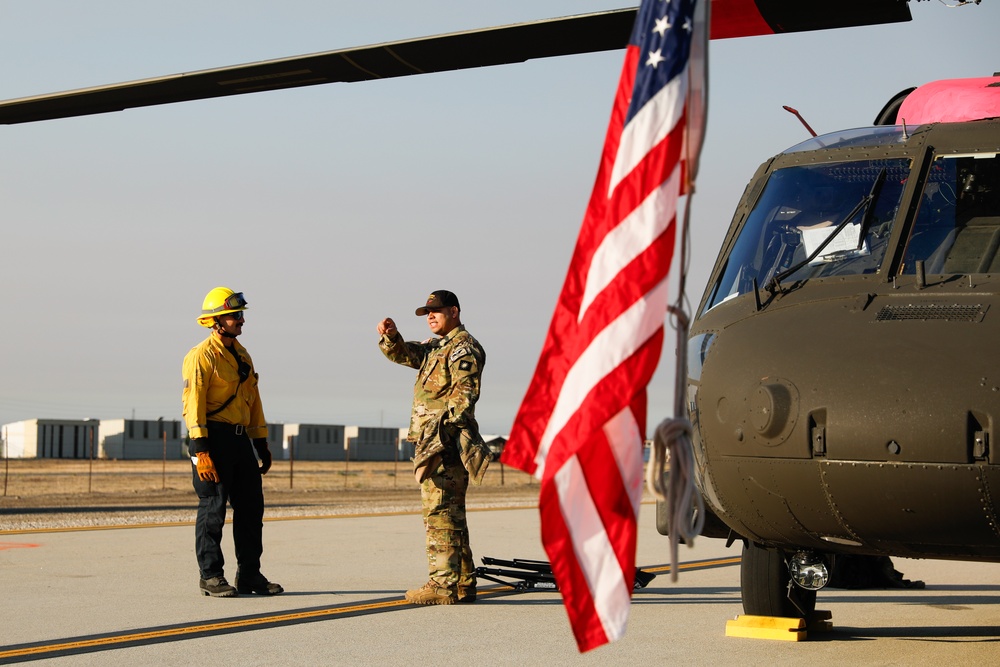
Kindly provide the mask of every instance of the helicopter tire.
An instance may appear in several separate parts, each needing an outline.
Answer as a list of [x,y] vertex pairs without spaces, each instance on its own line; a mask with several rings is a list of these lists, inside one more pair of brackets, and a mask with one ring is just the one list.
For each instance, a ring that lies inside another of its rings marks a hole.
[[815,610],[816,600],[816,591],[809,591],[790,584],[790,578],[784,554],[779,549],[767,548],[748,541],[744,544],[741,562],[741,593],[744,612],[749,615],[795,618],[809,618]]

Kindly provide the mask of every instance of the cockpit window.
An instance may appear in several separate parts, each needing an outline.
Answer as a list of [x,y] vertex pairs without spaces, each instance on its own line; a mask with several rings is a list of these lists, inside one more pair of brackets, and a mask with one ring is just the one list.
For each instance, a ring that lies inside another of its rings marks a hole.
[[[879,126],[850,129],[818,136],[802,142],[784,151],[785,154],[811,151],[819,149],[842,148],[856,146],[875,146],[905,143],[906,135],[903,128],[899,126]],[[911,127],[911,132],[915,128]]]
[[916,217],[908,240],[900,273],[915,274],[917,262],[923,261],[925,274],[961,274],[990,273],[1000,271],[1000,159],[996,153],[971,155],[942,155],[935,158],[925,183]]
[[875,273],[879,269],[910,169],[909,158],[898,158],[788,167],[774,171],[733,245],[720,279],[713,287],[706,309],[752,290],[754,279],[760,289],[776,278],[782,285],[810,279]]

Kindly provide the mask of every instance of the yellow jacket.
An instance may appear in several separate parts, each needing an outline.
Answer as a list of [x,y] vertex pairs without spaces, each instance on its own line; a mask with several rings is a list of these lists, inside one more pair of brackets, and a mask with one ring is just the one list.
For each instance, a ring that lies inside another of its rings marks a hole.
[[[244,425],[250,438],[267,438],[267,429],[258,389],[258,375],[255,371],[252,360],[244,347],[237,341],[233,340],[234,350],[249,367],[250,372],[246,380],[240,384],[237,361],[214,333],[204,341],[190,350],[184,358],[182,373],[184,380],[182,397],[184,418],[191,439],[208,437],[207,420]],[[207,413],[217,409],[235,394],[237,395],[223,410],[206,418]]]

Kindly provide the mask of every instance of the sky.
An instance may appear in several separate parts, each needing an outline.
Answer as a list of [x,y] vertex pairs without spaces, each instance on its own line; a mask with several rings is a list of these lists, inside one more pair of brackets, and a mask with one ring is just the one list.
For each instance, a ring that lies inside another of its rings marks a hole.
[[[384,360],[377,347],[376,323],[392,316],[408,341],[428,338],[426,322],[412,313],[433,289],[452,289],[461,300],[463,322],[488,351],[478,415],[483,433],[508,433],[539,356],[594,179],[625,50],[472,70],[245,95],[0,128],[0,424],[35,418],[181,419],[181,360],[209,332],[196,324],[205,293],[220,284],[244,292],[250,305],[241,341],[255,360],[268,421],[399,427],[407,425],[415,372]],[[629,6],[605,0],[410,1],[261,0],[149,3],[103,0],[0,0],[0,100],[374,43]],[[981,5],[950,8],[938,1],[910,2],[913,22],[831,31],[713,41],[710,46],[708,127],[697,190],[691,199],[692,243],[687,299],[696,308],[740,195],[759,164],[809,135],[781,105],[794,106],[818,132],[869,125],[888,99],[905,88],[941,78],[988,76],[1000,69],[1000,1],[984,0]],[[649,389],[649,428],[673,413],[674,333],[669,330],[663,358]]]

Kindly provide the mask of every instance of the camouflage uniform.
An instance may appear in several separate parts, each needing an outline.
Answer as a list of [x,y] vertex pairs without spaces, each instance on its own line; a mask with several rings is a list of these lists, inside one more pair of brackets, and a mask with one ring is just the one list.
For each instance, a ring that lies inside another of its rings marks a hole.
[[441,338],[421,342],[405,342],[397,331],[394,336],[382,335],[379,344],[381,351],[391,361],[419,370],[414,389],[414,398],[408,437],[416,446],[414,461],[416,478],[420,482],[430,578],[439,588],[451,592],[475,585],[474,568],[469,541],[465,507],[466,491],[471,477],[474,483],[480,483],[490,459],[489,451],[482,440],[474,414],[475,405],[479,397],[481,375],[485,362],[485,352],[480,344],[460,325]]

